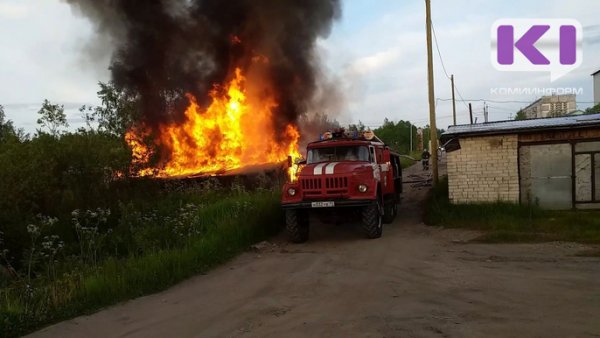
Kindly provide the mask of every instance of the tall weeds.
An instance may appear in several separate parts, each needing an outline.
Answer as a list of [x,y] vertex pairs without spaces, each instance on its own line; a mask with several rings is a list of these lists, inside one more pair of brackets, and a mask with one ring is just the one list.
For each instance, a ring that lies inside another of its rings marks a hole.
[[[2,336],[16,336],[45,324],[86,312],[120,301],[163,289],[187,277],[204,272],[244,250],[253,243],[263,239],[277,231],[281,221],[278,194],[268,190],[248,193],[239,185],[234,193],[223,194],[217,199],[204,200],[202,196],[195,196],[187,193],[173,194],[145,206],[123,205],[114,230],[106,231],[109,212],[96,210],[74,211],[72,220],[77,237],[79,255],[60,255],[59,241],[56,237],[46,236],[42,242],[45,251],[50,253],[45,259],[31,265],[33,270],[48,272],[44,274],[28,273],[28,277],[16,280],[0,290],[0,324]],[[38,238],[33,238],[35,247],[39,246]]]

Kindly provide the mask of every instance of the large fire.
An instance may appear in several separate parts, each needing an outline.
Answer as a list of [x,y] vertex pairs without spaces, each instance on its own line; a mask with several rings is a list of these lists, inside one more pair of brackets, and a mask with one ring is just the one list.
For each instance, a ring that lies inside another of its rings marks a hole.
[[[283,162],[291,155],[293,159],[300,157],[298,150],[299,132],[295,125],[289,124],[282,130],[275,130],[273,119],[273,110],[278,106],[273,96],[249,97],[247,89],[247,80],[238,67],[226,85],[214,87],[209,94],[212,100],[211,104],[204,110],[198,105],[195,97],[188,93],[189,106],[185,110],[185,122],[161,125],[155,143],[168,152],[168,160],[156,167],[151,167],[148,163],[152,155],[152,151],[143,140],[149,136],[145,128],[138,126],[128,131],[125,139],[132,151],[133,159],[134,175],[145,176],[151,175],[161,177],[184,176],[198,174],[213,175],[248,166]],[[290,179],[294,180],[294,173],[291,167],[288,172]]]

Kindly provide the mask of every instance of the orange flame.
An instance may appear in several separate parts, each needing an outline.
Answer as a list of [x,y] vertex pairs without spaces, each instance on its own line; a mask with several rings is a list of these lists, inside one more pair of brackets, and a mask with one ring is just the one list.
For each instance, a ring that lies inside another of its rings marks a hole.
[[[135,174],[142,176],[155,175],[160,177],[179,176],[197,174],[216,174],[246,166],[284,162],[289,155],[295,158],[301,157],[298,151],[299,132],[296,126],[290,124],[282,131],[276,131],[273,122],[272,110],[277,107],[277,102],[271,97],[256,99],[248,98],[245,88],[246,79],[238,67],[226,88],[216,85],[209,94],[212,99],[210,106],[205,111],[198,105],[195,97],[190,94],[186,95],[190,103],[185,112],[185,123],[171,123],[160,126],[157,143],[169,151],[169,160],[158,168],[144,167],[148,165],[152,152],[143,142],[143,138],[148,136],[143,129],[130,129],[125,138],[132,151],[134,168],[139,168]],[[295,175],[291,167],[288,171],[293,181]]]

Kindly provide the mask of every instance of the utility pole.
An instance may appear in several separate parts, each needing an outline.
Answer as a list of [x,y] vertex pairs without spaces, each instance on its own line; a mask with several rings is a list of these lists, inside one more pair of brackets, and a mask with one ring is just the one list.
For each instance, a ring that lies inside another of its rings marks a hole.
[[431,147],[430,151],[432,162],[432,172],[433,184],[435,187],[438,183],[438,150],[437,133],[435,107],[433,67],[432,44],[431,17],[430,0],[425,0],[426,8],[426,30],[427,50],[428,72],[428,92],[429,100],[430,122],[430,137]]
[[454,78],[453,74],[451,74],[451,79],[452,95],[452,99],[453,117],[453,125],[455,126],[457,125],[456,116],[455,96]]
[[470,102],[469,104],[469,108],[470,120],[470,124],[473,124],[473,119],[472,106]]
[[412,128],[413,128],[411,123],[410,122],[409,120],[409,126],[410,130],[409,134],[410,140],[410,150],[411,154],[413,150],[413,143],[412,132]]
[[485,122],[488,123],[489,121],[489,112],[488,105],[484,102]]

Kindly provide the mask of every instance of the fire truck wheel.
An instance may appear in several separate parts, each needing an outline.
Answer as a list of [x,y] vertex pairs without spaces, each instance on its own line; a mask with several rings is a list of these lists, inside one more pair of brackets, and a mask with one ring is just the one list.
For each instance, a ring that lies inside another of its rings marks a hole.
[[373,239],[381,237],[383,225],[382,218],[379,205],[373,205],[371,206],[363,207],[362,212],[362,226],[365,233],[368,238]]
[[397,214],[397,210],[398,206],[396,200],[390,199],[387,204],[386,202],[384,208],[383,223],[387,224],[392,223],[395,218]]
[[286,210],[286,228],[288,235],[289,241],[296,243],[302,243],[307,241],[309,237],[309,220],[307,212],[303,211],[295,210]]

